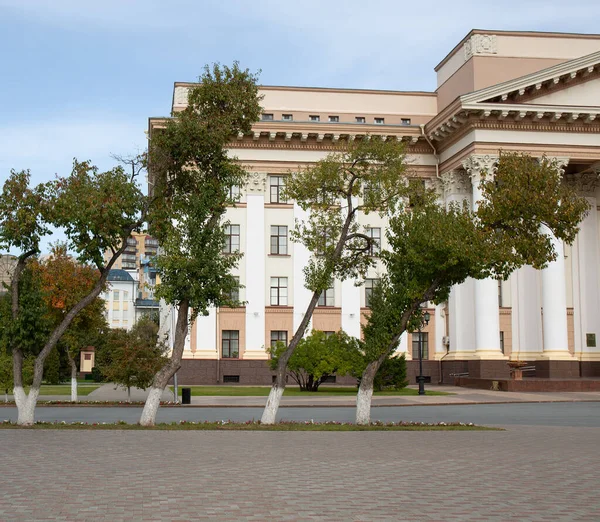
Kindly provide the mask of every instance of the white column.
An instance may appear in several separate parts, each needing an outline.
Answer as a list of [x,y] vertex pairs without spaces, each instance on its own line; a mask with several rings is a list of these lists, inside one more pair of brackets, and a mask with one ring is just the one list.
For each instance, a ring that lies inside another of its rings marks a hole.
[[265,359],[265,308],[266,302],[265,261],[266,257],[265,244],[265,228],[264,195],[266,187],[266,174],[258,173],[253,173],[247,186],[245,235],[246,239],[244,252],[246,269],[245,279],[246,295],[245,346],[244,359]]
[[200,358],[213,359],[217,357],[217,352],[216,309],[211,307],[207,316],[197,316],[195,331],[196,337],[195,341],[196,347],[196,352],[192,354],[193,358]]
[[[312,297],[312,292],[305,287],[305,278],[303,270],[307,266],[311,256],[310,251],[301,243],[293,242],[293,257],[293,288],[293,322],[294,334],[301,322]],[[303,210],[297,203],[294,203],[294,222],[305,222],[308,218],[308,212]],[[307,330],[309,334],[312,326],[312,319]]]
[[[573,273],[574,318],[575,322],[575,355],[582,360],[600,360],[600,317],[598,312],[600,308],[600,280],[598,271],[600,267],[599,232],[596,191],[599,183],[599,172],[591,172],[579,173],[571,175],[568,180],[581,196],[585,197],[590,206],[590,210],[580,225],[580,230],[572,249]],[[596,346],[594,347],[594,337]]]
[[[445,360],[460,359],[475,359],[474,309],[473,279],[468,279],[463,283],[452,288],[448,302],[449,316],[449,332],[450,342],[448,355]],[[453,202],[461,203],[465,200],[470,201],[470,182],[464,171],[457,170],[442,174],[442,182],[444,187],[445,199],[447,205]]]
[[412,360],[412,352],[409,348],[408,343],[408,332],[405,331],[401,336],[397,347],[396,352],[399,356],[405,353],[405,360]]
[[543,349],[542,334],[540,272],[528,265],[522,267],[515,272],[511,278],[512,310],[512,345],[511,360],[533,361],[541,357]]
[[[572,359],[568,349],[567,314],[565,266],[563,242],[555,237],[547,226],[542,225],[540,230],[549,236],[557,256],[555,261],[550,262],[546,268],[542,270],[542,306],[543,356],[552,359]],[[568,159],[556,158],[558,171],[557,175],[563,176],[564,166],[568,163]]]
[[[498,283],[496,279],[474,280],[475,324],[475,347],[477,358],[492,359],[505,358],[501,352],[500,339]],[[476,212],[480,202],[484,199],[480,184],[483,180],[493,178],[499,157],[488,155],[470,155],[462,164],[470,177],[472,185],[472,210]]]

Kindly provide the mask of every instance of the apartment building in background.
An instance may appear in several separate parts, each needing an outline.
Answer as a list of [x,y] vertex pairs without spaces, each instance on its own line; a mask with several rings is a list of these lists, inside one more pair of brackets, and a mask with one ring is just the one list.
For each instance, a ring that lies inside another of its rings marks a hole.
[[[250,173],[249,182],[239,190],[239,202],[228,210],[227,249],[244,252],[235,274],[241,282],[240,298],[245,307],[214,309],[194,322],[186,346],[179,382],[206,384],[218,382],[271,383],[266,348],[278,340],[287,341],[298,327],[311,294],[304,286],[303,269],[311,255],[303,246],[290,241],[290,230],[306,215],[295,202],[283,200],[281,190],[289,173],[324,158],[342,142],[365,139],[370,135],[406,142],[410,176],[437,190],[440,203],[466,200],[475,208],[481,196],[477,187],[483,171],[493,172],[500,151],[524,151],[535,157],[555,158],[564,183],[572,184],[593,208],[583,221],[578,237],[571,247],[555,240],[559,258],[541,272],[524,266],[507,280],[469,280],[453,288],[448,302],[430,307],[431,320],[421,333],[404,334],[397,349],[409,359],[409,376],[414,380],[419,341],[424,346],[425,372],[434,381],[452,382],[451,374],[466,373],[473,377],[507,377],[509,358],[535,364],[537,377],[600,376],[600,260],[598,214],[598,182],[600,171],[600,35],[472,30],[435,68],[438,88],[433,92],[262,86],[264,112],[250,134],[237,136],[228,147]],[[328,331],[343,330],[358,338],[368,309],[370,292],[384,268],[378,260],[363,281],[337,281],[321,298],[312,320],[312,328]],[[378,240],[378,248],[386,248],[386,220],[374,214],[358,216],[364,231]],[[171,109],[176,112],[186,107],[190,83],[175,83]],[[176,311],[165,307],[161,311],[167,333],[175,323]],[[166,118],[149,118],[150,137]]]

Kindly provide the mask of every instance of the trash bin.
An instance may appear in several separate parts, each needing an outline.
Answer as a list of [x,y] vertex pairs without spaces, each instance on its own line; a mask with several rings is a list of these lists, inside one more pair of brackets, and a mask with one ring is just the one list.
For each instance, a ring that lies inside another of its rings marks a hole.
[[191,404],[191,388],[182,388],[182,404]]

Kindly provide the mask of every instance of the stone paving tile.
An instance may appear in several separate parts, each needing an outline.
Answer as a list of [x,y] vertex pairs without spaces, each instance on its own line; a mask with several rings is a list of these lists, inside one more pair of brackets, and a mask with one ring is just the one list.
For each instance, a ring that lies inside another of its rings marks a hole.
[[398,432],[342,433],[226,432],[0,431],[4,451],[0,456],[0,521],[47,520],[142,521],[241,520],[303,520],[364,521],[387,520],[461,521],[544,520],[598,521],[600,510],[600,457],[598,428],[513,427],[503,432]]

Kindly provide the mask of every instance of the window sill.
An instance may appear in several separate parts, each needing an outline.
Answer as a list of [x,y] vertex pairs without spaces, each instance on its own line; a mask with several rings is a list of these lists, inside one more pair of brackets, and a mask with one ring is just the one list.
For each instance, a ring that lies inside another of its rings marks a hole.
[[267,257],[273,257],[288,258],[292,256],[289,254],[275,254],[271,253],[267,255],[269,256]]
[[275,208],[288,209],[292,209],[294,204],[290,203],[265,203],[264,207],[269,208]]

